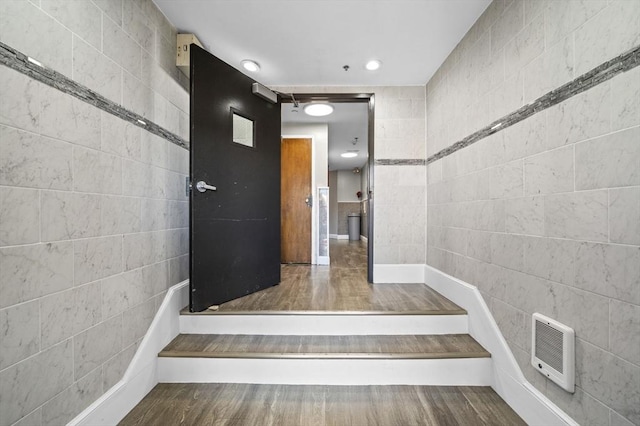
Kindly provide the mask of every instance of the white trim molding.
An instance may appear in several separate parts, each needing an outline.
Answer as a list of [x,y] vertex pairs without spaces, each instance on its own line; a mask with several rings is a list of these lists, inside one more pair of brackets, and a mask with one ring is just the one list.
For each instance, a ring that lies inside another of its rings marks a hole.
[[121,380],[71,421],[67,426],[83,426],[114,425],[121,421],[150,390],[158,383],[157,370],[157,354],[174,338],[179,334],[179,318],[181,309],[188,305],[189,287],[187,279],[169,289],[134,357]]
[[425,273],[424,264],[374,264],[373,279],[374,283],[425,283]]
[[579,426],[574,420],[528,382],[524,376],[507,343],[500,331],[487,305],[476,287],[427,265],[424,274],[426,284],[467,311],[469,316],[469,334],[491,353],[494,365],[493,389],[506,401],[509,406],[529,424],[534,425],[540,425]]
[[179,319],[180,325],[180,334],[209,334],[218,332],[225,334],[256,335],[377,335],[383,334],[396,335],[429,334],[468,334],[468,318],[467,314],[453,315],[426,315],[360,314],[356,312],[352,314],[327,314],[309,312],[304,314],[258,314],[239,315],[229,314],[191,315],[181,315]]
[[490,386],[492,381],[492,358],[407,359],[287,359],[231,358],[182,358],[161,357],[158,361],[158,378],[161,383],[242,383],[304,385],[420,385],[443,386]]

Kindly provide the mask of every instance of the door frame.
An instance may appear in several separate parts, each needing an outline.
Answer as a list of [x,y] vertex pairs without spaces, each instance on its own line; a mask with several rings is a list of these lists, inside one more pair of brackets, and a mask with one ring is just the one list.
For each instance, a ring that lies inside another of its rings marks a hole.
[[313,197],[313,201],[311,209],[311,236],[310,241],[311,265],[317,265],[317,252],[316,248],[317,244],[316,240],[317,238],[316,234],[317,230],[317,207],[315,201],[315,195],[314,190],[316,183],[315,168],[315,160],[314,139],[314,135],[285,134],[281,134],[281,140],[286,139],[311,139],[311,171],[310,169],[311,177],[311,194]]
[[367,260],[367,279],[369,283],[373,283],[374,235],[374,184],[375,162],[374,158],[375,100],[375,93],[369,93],[293,93],[293,98],[290,94],[280,93],[281,97],[281,103],[294,103],[294,97],[296,102],[303,103],[308,103],[314,101],[323,101],[333,103],[367,103],[368,107],[368,158],[367,162],[368,166],[368,179],[369,185],[368,192],[368,227]]

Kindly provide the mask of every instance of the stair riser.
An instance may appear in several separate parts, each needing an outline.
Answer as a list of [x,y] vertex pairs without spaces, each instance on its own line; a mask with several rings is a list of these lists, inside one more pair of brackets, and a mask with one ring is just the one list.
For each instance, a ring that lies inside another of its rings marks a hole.
[[468,315],[462,315],[181,315],[180,320],[180,332],[184,334],[244,334],[267,335],[392,335],[431,334],[463,334],[468,333]]
[[492,358],[435,359],[421,360],[376,360],[268,359],[218,359],[196,358],[158,358],[158,378],[160,383],[245,383],[268,384],[325,385],[417,385],[452,386],[492,386]]

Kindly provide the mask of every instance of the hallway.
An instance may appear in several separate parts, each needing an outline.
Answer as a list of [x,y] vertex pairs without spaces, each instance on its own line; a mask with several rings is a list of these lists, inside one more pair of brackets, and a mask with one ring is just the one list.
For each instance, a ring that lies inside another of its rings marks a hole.
[[[453,314],[463,312],[460,308],[424,285],[406,284],[368,284],[366,278],[367,270],[366,243],[332,239],[330,243],[331,266],[282,265],[282,277],[279,285],[220,305],[217,314],[261,311],[265,312],[298,311],[309,312],[352,311],[356,313],[376,312],[431,313],[435,312]],[[197,314],[209,314],[213,312],[203,312]]]
[[[361,242],[337,241],[331,241],[331,268],[302,265],[283,265],[282,284],[221,305],[219,310],[192,314],[183,309],[182,316],[194,319],[236,318],[263,322],[275,317],[285,317],[289,323],[311,319],[305,335],[296,335],[283,328],[272,327],[271,333],[203,334],[182,331],[159,355],[158,369],[171,369],[171,383],[160,382],[122,421],[121,425],[163,424],[248,425],[464,425],[472,424],[511,425],[524,424],[511,408],[488,386],[437,386],[415,385],[413,378],[403,378],[408,373],[397,363],[484,360],[490,363],[491,355],[470,336],[454,329],[449,335],[428,326],[420,326],[423,333],[413,334],[394,333],[375,329],[361,335],[351,332],[346,324],[362,320],[374,324],[388,323],[400,318],[419,319],[467,317],[465,311],[426,286],[418,284],[367,284],[366,279],[366,245]],[[463,364],[437,366],[440,372],[433,374],[427,364],[410,364],[409,376],[467,374],[473,376]],[[215,371],[232,369],[254,371],[235,382],[227,377],[241,377],[243,372],[223,372],[224,380],[208,379]],[[323,321],[346,317],[346,323],[336,331],[322,325]],[[283,369],[277,373],[255,368],[257,362],[275,362],[266,370]],[[378,384],[378,371],[381,367],[392,372]]]

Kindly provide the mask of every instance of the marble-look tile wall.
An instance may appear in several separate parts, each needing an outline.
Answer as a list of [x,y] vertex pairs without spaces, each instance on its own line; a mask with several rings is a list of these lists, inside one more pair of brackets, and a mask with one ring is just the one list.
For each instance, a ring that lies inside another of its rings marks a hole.
[[[424,264],[426,256],[425,236],[426,210],[426,167],[422,165],[376,165],[372,187],[374,194],[374,232],[373,239],[375,264]],[[352,87],[342,86],[332,87],[286,86],[273,89],[286,93],[375,93],[374,159],[418,159],[423,164],[426,159],[425,134],[425,86],[384,87]]]
[[[640,182],[640,68],[635,68],[429,165],[427,195],[427,264],[478,286],[528,380],[581,424],[607,425],[640,424]],[[494,0],[427,85],[427,150],[430,155],[604,62],[640,44],[640,1],[545,1]],[[576,392],[570,395],[530,367],[531,313],[544,313],[576,329]]]
[[[0,275],[0,424],[9,425],[22,419],[22,424],[65,424],[121,379],[169,286],[188,278],[188,201],[184,189],[188,168],[188,151],[79,100],[6,67],[0,66]],[[175,30],[149,0],[61,0],[21,1],[1,0],[0,5],[0,41],[32,57],[93,90],[188,139],[188,97],[181,74],[173,65]]]

